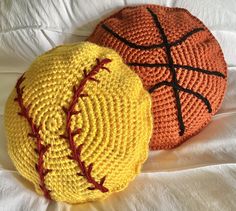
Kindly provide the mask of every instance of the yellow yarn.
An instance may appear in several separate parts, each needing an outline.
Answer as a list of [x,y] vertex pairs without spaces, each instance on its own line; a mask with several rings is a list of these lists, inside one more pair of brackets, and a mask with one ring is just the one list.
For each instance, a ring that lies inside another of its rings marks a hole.
[[[117,53],[110,49],[86,42],[82,43],[59,46],[38,57],[18,83],[18,94],[16,87],[12,92],[7,101],[5,112],[5,125],[7,133],[9,154],[17,169],[23,176],[34,184],[37,192],[41,195],[45,194],[39,186],[42,180],[39,175],[39,168],[43,167],[45,185],[51,198],[57,201],[64,201],[70,203],[79,203],[107,197],[111,193],[124,189],[133,178],[139,173],[141,165],[147,157],[148,145],[152,130],[151,101],[149,94],[145,91],[138,76],[125,65]],[[68,140],[68,135],[65,131],[70,130],[66,126],[67,110],[71,104],[74,96],[73,87],[77,88],[84,82],[83,90],[75,103],[74,111],[81,111],[71,116],[70,128],[72,132],[81,127],[79,132],[73,136],[76,148],[82,144],[80,159],[86,167],[87,174],[92,163],[92,169],[90,173],[94,180],[103,185],[108,191],[103,192],[98,189],[93,189],[93,184],[88,181],[82,173],[76,160],[71,159],[72,153]],[[93,78],[87,81],[83,80],[94,67],[106,58],[112,60],[104,64]],[[32,128],[29,124],[31,120],[34,125],[38,127],[38,138],[33,136]],[[44,165],[40,165],[39,156],[44,147],[48,147],[42,155]],[[31,119],[27,120],[26,116],[17,114],[26,111],[28,106],[28,115]],[[22,109],[20,105],[20,97],[22,93]],[[87,97],[80,96],[87,93]],[[39,139],[41,146],[37,145]],[[36,170],[35,164],[39,165]],[[51,170],[45,173],[46,169]],[[31,137],[27,134],[31,133]]]

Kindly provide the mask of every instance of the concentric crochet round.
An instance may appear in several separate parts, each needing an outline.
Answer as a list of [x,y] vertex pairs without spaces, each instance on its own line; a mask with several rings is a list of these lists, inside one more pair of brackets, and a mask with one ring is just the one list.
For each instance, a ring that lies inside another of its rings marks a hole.
[[152,96],[154,120],[154,130],[150,146],[153,149],[168,149],[177,146],[190,137],[197,133],[210,122],[211,118],[218,110],[222,102],[226,87],[226,76],[227,78],[226,66],[220,46],[209,30],[204,25],[200,20],[190,14],[187,10],[178,8],[170,8],[154,5],[145,5],[141,6],[129,7],[123,9],[99,23],[94,32],[87,40],[114,49],[121,55],[125,61],[141,78],[146,89],[150,92]]
[[82,43],[60,46],[38,57],[25,74],[21,76],[7,101],[5,113],[5,125],[7,133],[9,154],[19,172],[26,178],[34,183],[37,192],[50,199],[72,203],[79,203],[104,198],[113,192],[123,190],[140,170],[141,165],[147,157],[148,147],[152,129],[151,104],[151,97],[145,90],[139,77],[125,65],[119,55],[115,51],[87,42]]

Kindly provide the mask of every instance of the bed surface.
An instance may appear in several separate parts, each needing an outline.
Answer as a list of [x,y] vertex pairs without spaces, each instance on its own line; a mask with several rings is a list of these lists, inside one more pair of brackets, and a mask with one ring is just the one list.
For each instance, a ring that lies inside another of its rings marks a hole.
[[[6,211],[47,210],[110,210],[132,211],[137,210],[189,210],[236,210],[236,83],[236,0],[231,0],[187,0],[158,0],[154,1],[128,0],[107,0],[102,3],[96,0],[60,1],[31,1],[21,1],[5,0],[0,2],[0,140],[0,210]],[[7,153],[6,137],[4,132],[3,121],[4,106],[7,98],[14,86],[17,79],[27,68],[36,56],[55,46],[64,43],[83,41],[92,32],[96,24],[103,18],[126,5],[144,4],[145,3],[153,3],[171,7],[182,7],[187,9],[205,23],[217,39],[223,50],[228,67],[228,85],[226,95],[222,106],[209,125],[200,133],[176,149],[165,151],[156,151],[150,152],[148,159],[142,168],[142,172],[129,186],[125,191],[114,194],[106,200],[78,205],[69,205],[65,203],[50,202],[35,193],[33,185],[20,176],[16,171]]]

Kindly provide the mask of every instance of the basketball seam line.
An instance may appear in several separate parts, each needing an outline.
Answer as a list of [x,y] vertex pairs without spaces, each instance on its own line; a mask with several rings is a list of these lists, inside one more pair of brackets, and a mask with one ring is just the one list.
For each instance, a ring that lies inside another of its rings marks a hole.
[[[147,45],[140,45],[132,42],[121,36],[110,28],[110,27],[105,24],[102,24],[101,27],[111,34],[119,40],[123,42],[127,45],[132,48],[143,50],[148,50],[165,47],[165,43],[164,42],[160,44],[156,44],[145,46]],[[205,30],[202,28],[196,28],[182,36],[180,39],[174,42],[170,42],[169,44],[172,48],[172,46],[176,46],[180,44],[185,41],[188,37],[196,33]]]
[[[212,75],[220,77],[225,78],[225,75],[220,72],[213,70],[208,70],[196,67],[194,67],[186,65],[173,64],[174,68],[180,69],[184,69],[193,71],[203,73],[210,75]],[[152,63],[154,64],[148,63],[128,63],[126,64],[130,66],[134,66],[151,67],[168,67],[168,64],[158,64]]]
[[[176,101],[177,111],[177,116],[179,123],[180,132],[178,133],[182,136],[185,130],[185,126],[183,121],[182,114],[181,105],[179,95],[179,91],[176,87],[177,84],[178,86],[178,83],[175,70],[173,66],[173,59],[171,55],[171,51],[169,43],[166,35],[158,19],[157,15],[153,13],[153,11],[149,8],[147,8],[148,11],[151,15],[155,24],[161,35],[161,37],[165,46],[165,51],[167,56],[168,64],[168,69],[169,67],[171,74],[172,72],[172,86],[174,93]],[[150,90],[149,91],[150,93]]]

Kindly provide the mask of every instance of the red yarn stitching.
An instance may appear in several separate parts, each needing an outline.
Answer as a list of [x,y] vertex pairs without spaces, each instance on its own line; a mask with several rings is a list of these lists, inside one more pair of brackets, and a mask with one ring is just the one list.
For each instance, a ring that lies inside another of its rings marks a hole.
[[39,132],[41,128],[41,124],[40,127],[33,123],[33,121],[32,116],[31,118],[29,114],[30,104],[26,107],[23,102],[22,94],[23,94],[24,87],[20,87],[21,84],[24,80],[24,73],[18,80],[16,86],[15,86],[17,94],[17,97],[13,100],[17,102],[18,102],[19,106],[21,110],[18,114],[23,117],[25,117],[29,124],[31,129],[31,133],[28,133],[28,136],[36,139],[36,147],[35,151],[38,155],[38,162],[39,163],[35,164],[35,168],[39,175],[40,181],[39,187],[40,187],[44,194],[44,195],[47,199],[51,199],[50,193],[51,191],[47,189],[46,185],[45,184],[45,176],[52,170],[46,169],[43,167],[44,163],[43,157],[46,152],[50,146],[49,144],[47,145],[43,145],[42,143],[42,139],[40,136]]
[[81,160],[81,152],[83,145],[83,144],[78,145],[77,147],[74,140],[74,136],[80,134],[80,133],[82,129],[78,128],[73,131],[72,130],[70,126],[71,120],[72,115],[75,115],[80,113],[82,111],[77,111],[75,110],[76,102],[77,104],[79,98],[89,96],[84,92],[84,88],[86,84],[89,80],[92,81],[98,82],[100,81],[93,77],[101,70],[106,70],[109,72],[111,71],[107,68],[103,66],[110,62],[111,62],[111,60],[106,58],[101,60],[97,59],[96,60],[97,63],[88,74],[84,69],[84,78],[83,78],[78,86],[77,85],[73,86],[73,96],[68,108],[64,107],[63,108],[64,113],[65,111],[66,117],[66,133],[60,136],[61,137],[67,139],[68,139],[69,145],[70,150],[72,151],[72,155],[67,157],[70,159],[76,161],[81,171],[81,173],[77,173],[77,175],[85,177],[88,183],[90,183],[94,186],[88,188],[89,190],[93,190],[97,189],[101,191],[101,192],[105,192],[110,191],[104,186],[103,186],[106,177],[101,178],[99,182],[95,181],[95,180],[91,175],[91,174],[93,167],[93,163],[89,164],[86,168],[85,162]]

